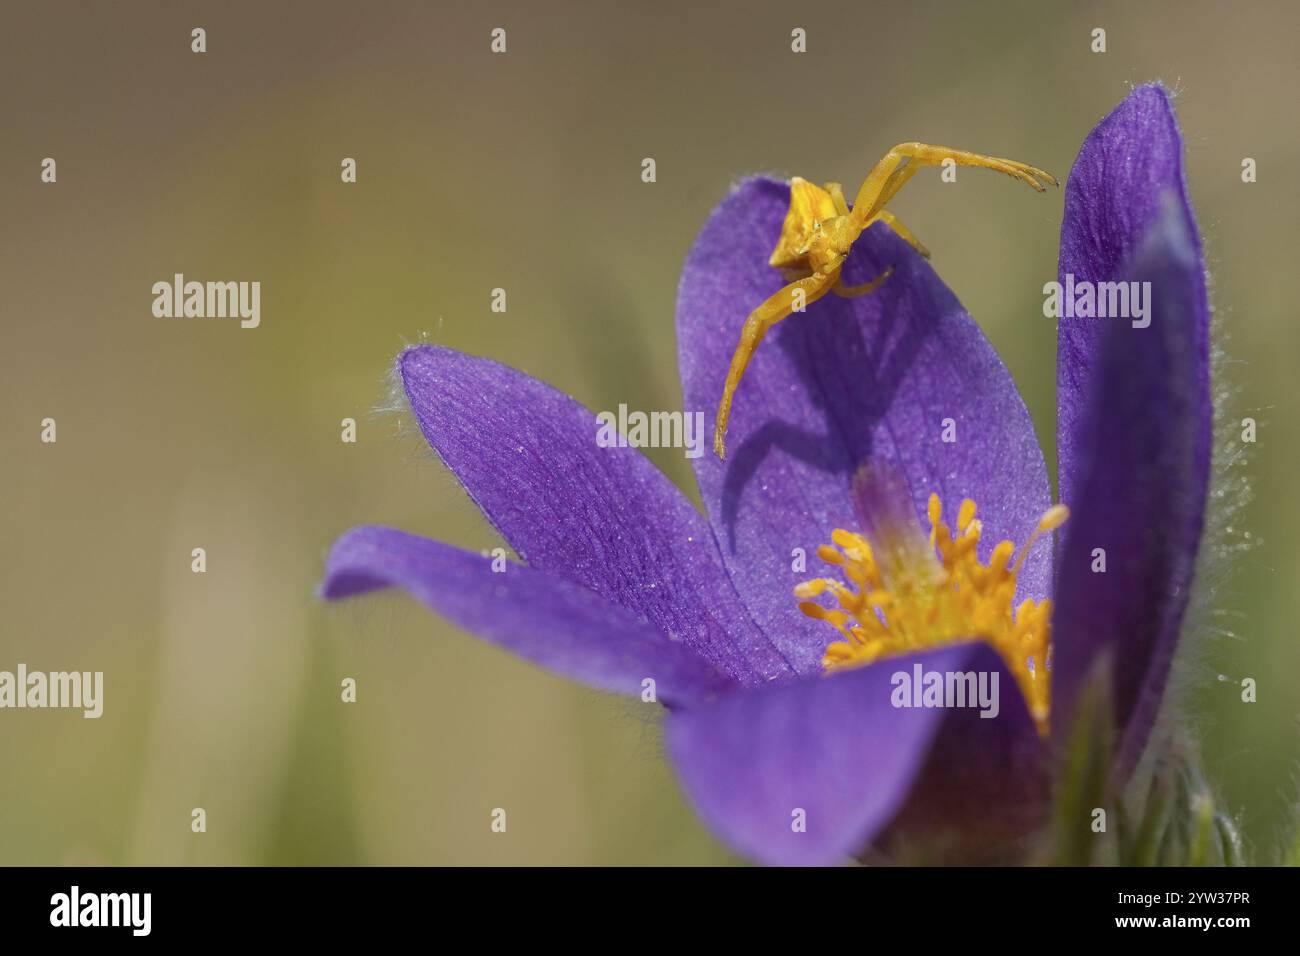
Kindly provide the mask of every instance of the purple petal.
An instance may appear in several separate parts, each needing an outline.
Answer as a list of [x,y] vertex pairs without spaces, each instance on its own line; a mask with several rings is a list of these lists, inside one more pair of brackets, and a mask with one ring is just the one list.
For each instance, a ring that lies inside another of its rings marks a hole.
[[[1204,516],[1209,468],[1208,444],[1212,412],[1205,347],[1204,275],[1200,256],[1181,195],[1170,189],[1165,214],[1155,224],[1124,278],[1152,283],[1150,327],[1134,328],[1129,322],[1111,320],[1096,359],[1095,375],[1076,439],[1073,512],[1066,531],[1054,627],[1054,693],[1059,714],[1066,715],[1099,653],[1110,650],[1116,724],[1122,731],[1119,758],[1120,771],[1129,769],[1140,755],[1163,690],[1191,585]],[[1093,572],[1095,549],[1105,549],[1105,573]]]
[[[855,470],[874,455],[888,460],[906,481],[920,522],[930,491],[938,492],[946,510],[955,510],[964,496],[976,500],[984,527],[983,558],[1003,537],[1022,543],[1051,501],[1045,466],[1029,415],[1007,370],[977,326],[929,265],[881,223],[860,237],[844,270],[846,283],[866,282],[892,264],[895,272],[877,292],[850,300],[828,295],[782,323],[759,348],[737,393],[731,421],[726,464],[708,454],[695,462],[697,481],[729,572],[754,617],[803,674],[816,673],[826,641],[825,626],[800,615],[789,591],[801,576],[791,570],[792,548],[811,553],[837,527],[855,527],[849,488]],[[789,202],[789,185],[766,179],[749,179],[736,188],[709,218],[686,261],[678,301],[679,359],[686,407],[713,417],[739,331],[749,311],[784,284],[780,272],[767,265]],[[1028,562],[1020,578],[1020,596],[1046,597],[1050,580],[1050,548],[1041,547]],[[956,423],[956,443],[942,442],[943,422],[951,417]]]
[[[891,705],[892,675],[920,663],[928,671],[966,671],[972,659],[988,663],[992,653],[978,645],[965,645],[894,659],[835,674],[814,676],[723,697],[710,704],[673,713],[667,726],[667,742],[684,787],[701,816],[725,842],[750,859],[774,865],[827,865],[857,853],[891,820],[908,794],[946,712],[938,709],[898,709]],[[797,810],[804,811],[805,832],[795,832]],[[1002,710],[1014,703],[1002,687]]]
[[748,616],[724,572],[707,523],[673,484],[634,448],[598,448],[596,415],[542,382],[500,364],[443,348],[427,346],[406,350],[399,359],[399,371],[413,411],[427,440],[494,526],[530,566],[588,587],[692,648],[741,683],[754,684],[792,671]]
[[[1089,134],[1080,150],[1067,182],[1059,261],[1060,281],[1064,284],[1067,276],[1093,283],[1116,280],[1132,259],[1160,215],[1164,196],[1171,192],[1181,207],[1196,259],[1201,263],[1201,244],[1187,193],[1183,169],[1182,140],[1168,92],[1161,85],[1139,86]],[[1076,498],[1081,469],[1078,457],[1091,386],[1100,380],[1094,371],[1101,352],[1101,336],[1114,321],[1099,319],[1062,319],[1058,324],[1058,469],[1061,499],[1069,505]],[[1194,310],[1196,347],[1202,356],[1208,356],[1208,304],[1203,281],[1199,281]]]
[[370,526],[351,529],[334,544],[327,561],[322,593],[329,600],[341,599],[388,587],[400,587],[450,621],[553,672],[603,690],[640,695],[644,678],[654,679],[657,699],[669,704],[704,700],[735,685],[699,656],[588,589],[522,565],[509,562],[505,571],[493,571],[489,558],[396,530]]

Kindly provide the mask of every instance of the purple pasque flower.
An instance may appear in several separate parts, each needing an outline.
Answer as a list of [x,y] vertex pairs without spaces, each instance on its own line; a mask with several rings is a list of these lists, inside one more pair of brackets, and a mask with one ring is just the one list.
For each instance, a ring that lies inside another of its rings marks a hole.
[[[1210,414],[1206,301],[1199,241],[1183,183],[1180,135],[1163,87],[1138,88],[1088,136],[1068,182],[1061,254],[1062,282],[1150,281],[1148,325],[1115,319],[1060,319],[1059,381],[1061,488],[1071,510],[1055,575],[1048,543],[999,552],[998,541],[1029,542],[1052,505],[1043,456],[1016,385],[976,324],[920,255],[882,224],[863,233],[844,268],[851,284],[894,270],[876,293],[851,299],[826,297],[786,322],[755,356],[735,401],[728,462],[706,456],[695,461],[705,517],[636,449],[596,446],[596,415],[544,383],[491,361],[428,345],[404,351],[396,369],[426,439],[525,563],[496,574],[480,555],[390,529],[361,526],[340,537],[328,558],[323,594],[334,600],[389,586],[402,587],[450,620],[549,669],[602,689],[640,696],[649,678],[667,709],[667,746],[687,793],[714,832],[746,857],[774,864],[828,863],[914,835],[1014,855],[1044,816],[1054,751],[1086,677],[1100,661],[1112,669],[1113,705],[1122,735],[1116,763],[1126,768],[1145,744],[1186,603],[1205,502]],[[711,215],[689,255],[682,275],[677,319],[684,408],[712,411],[721,392],[737,330],[750,310],[784,283],[767,261],[789,204],[789,184],[760,178],[743,181]],[[961,611],[943,610],[939,633],[926,634],[915,602],[935,598],[933,575],[956,570],[967,583],[997,581],[1009,622],[1015,606],[1054,609],[1050,720],[1035,720],[1017,687],[1049,676],[1043,661],[1010,660],[971,617],[973,633],[957,634]],[[884,621],[912,621],[911,648],[857,667],[825,667],[855,622],[814,610],[800,553],[836,560],[863,595],[873,590],[864,567],[874,560],[879,591],[898,584],[881,611]],[[895,673],[996,673],[1007,692],[994,720],[974,709],[897,706]],[[933,497],[957,522],[927,539]],[[866,556],[852,536],[861,532],[875,550]],[[1097,550],[1106,554],[1106,571],[1094,571]]]

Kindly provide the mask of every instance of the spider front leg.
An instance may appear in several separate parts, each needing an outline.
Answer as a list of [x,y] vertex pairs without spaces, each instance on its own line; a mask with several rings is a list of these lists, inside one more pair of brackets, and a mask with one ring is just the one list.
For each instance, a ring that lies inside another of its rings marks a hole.
[[897,145],[876,164],[862,184],[853,207],[853,217],[864,226],[870,223],[921,166],[937,166],[949,159],[959,165],[991,169],[1016,178],[1040,192],[1046,190],[1041,180],[1052,185],[1059,185],[1056,179],[1044,170],[1017,161],[917,142]]
[[744,325],[728,371],[721,400],[716,414],[713,450],[720,460],[726,457],[725,440],[731,407],[735,392],[753,355],[769,329],[795,311],[797,294],[801,291],[803,295],[802,305],[810,304],[823,296],[840,281],[840,266],[826,272],[819,272],[792,282],[767,299],[749,315]]

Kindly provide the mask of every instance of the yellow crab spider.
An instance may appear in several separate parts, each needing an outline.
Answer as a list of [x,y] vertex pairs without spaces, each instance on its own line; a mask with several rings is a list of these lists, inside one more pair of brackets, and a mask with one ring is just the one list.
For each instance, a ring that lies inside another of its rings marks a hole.
[[859,235],[877,220],[883,221],[922,255],[928,258],[929,252],[894,216],[883,208],[921,167],[941,165],[947,159],[959,165],[991,169],[1016,178],[1042,193],[1046,189],[1041,181],[1059,186],[1055,177],[1043,170],[1020,162],[916,142],[897,145],[878,162],[865,179],[850,211],[840,183],[828,183],[821,188],[799,177],[792,178],[790,204],[770,265],[781,269],[789,283],[757,307],[746,320],[729,368],[715,422],[714,453],[725,460],[725,438],[733,397],[751,359],[768,330],[783,319],[832,291],[845,297],[870,293],[889,278],[889,269],[871,281],[855,286],[844,286],[840,271]]

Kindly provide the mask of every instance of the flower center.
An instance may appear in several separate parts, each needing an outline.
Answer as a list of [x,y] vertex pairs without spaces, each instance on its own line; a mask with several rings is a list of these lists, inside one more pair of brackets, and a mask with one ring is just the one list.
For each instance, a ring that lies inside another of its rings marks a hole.
[[[1025,599],[1013,610],[1018,574],[1029,551],[1039,537],[1056,529],[1068,518],[1068,509],[1059,503],[1046,511],[1018,554],[1010,540],[1001,541],[993,550],[986,566],[976,555],[982,529],[973,500],[965,499],[959,507],[955,530],[943,522],[939,496],[931,493],[927,510],[931,528],[928,545],[914,519],[877,522],[875,547],[867,536],[835,528],[831,544],[817,548],[820,559],[839,568],[844,580],[825,578],[803,582],[794,589],[805,615],[831,623],[844,639],[828,643],[822,665],[829,671],[869,664],[882,658],[945,645],[983,640],[998,653],[1018,684],[1041,736],[1047,736],[1050,707],[1051,600]],[[812,599],[828,593],[838,599],[838,608],[823,607]]]

